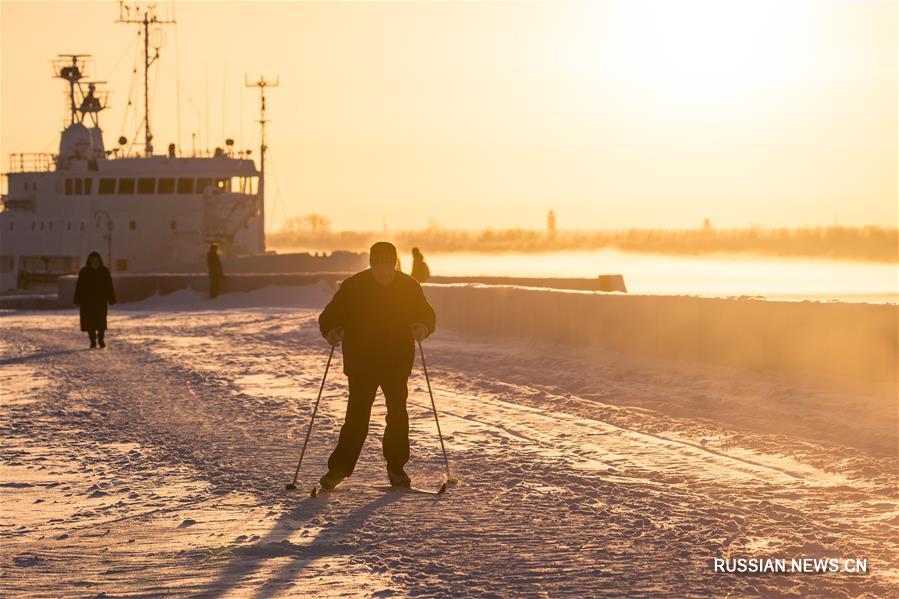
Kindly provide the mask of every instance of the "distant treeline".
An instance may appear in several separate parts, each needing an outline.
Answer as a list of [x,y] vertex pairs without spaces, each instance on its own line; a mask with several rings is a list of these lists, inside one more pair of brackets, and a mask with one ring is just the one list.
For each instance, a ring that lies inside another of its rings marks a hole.
[[751,228],[741,229],[648,230],[583,231],[560,230],[553,233],[538,230],[516,229],[471,231],[434,228],[412,231],[381,232],[361,231],[331,232],[326,221],[312,227],[303,225],[310,222],[305,218],[267,236],[268,245],[281,251],[296,250],[366,250],[374,241],[385,238],[394,242],[404,253],[416,245],[426,252],[544,252],[610,249],[638,252],[687,255],[719,253],[749,253],[769,256],[822,258],[899,263],[899,230],[874,227],[849,228],[843,227],[780,229]]

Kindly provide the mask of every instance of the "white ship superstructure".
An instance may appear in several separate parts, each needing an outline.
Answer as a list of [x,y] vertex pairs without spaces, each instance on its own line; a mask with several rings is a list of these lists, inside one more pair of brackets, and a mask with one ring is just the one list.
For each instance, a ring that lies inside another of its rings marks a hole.
[[[265,252],[264,224],[263,175],[247,155],[235,153],[230,141],[206,155],[182,155],[172,143],[165,155],[154,155],[149,130],[149,105],[145,106],[145,149],[141,155],[128,154],[123,147],[107,152],[99,124],[99,114],[105,107],[105,97],[96,84],[84,81],[84,56],[69,55],[56,63],[56,76],[68,82],[70,115],[56,154],[12,154],[0,214],[0,291],[26,286],[77,271],[90,251],[99,251],[114,273],[158,271],[177,265],[202,263],[209,243],[215,241],[227,257]],[[145,18],[143,23],[146,36],[153,21]],[[145,67],[152,62],[145,46]],[[263,164],[265,145],[259,157]]]

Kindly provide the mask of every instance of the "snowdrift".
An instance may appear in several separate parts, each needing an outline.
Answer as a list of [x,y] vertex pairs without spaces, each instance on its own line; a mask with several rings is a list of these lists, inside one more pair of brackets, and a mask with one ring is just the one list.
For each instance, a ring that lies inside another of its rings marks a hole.
[[897,305],[774,301],[743,298],[705,298],[682,296],[644,296],[473,285],[425,285],[426,294],[438,313],[438,327],[490,336],[515,336],[551,342],[601,347],[615,351],[730,366],[765,372],[850,377],[877,383],[897,383]]
[[[199,295],[207,293],[209,288],[208,276],[204,273],[143,273],[129,274],[115,273],[113,277],[113,283],[119,303],[139,302],[155,296],[166,296],[184,291],[193,291]],[[243,294],[268,288],[283,288],[278,292],[272,292],[268,297],[275,298],[279,292],[286,297],[297,293],[296,289],[305,286],[315,286],[320,283],[327,283],[334,290],[339,282],[347,277],[347,273],[320,272],[322,273],[295,273],[227,274],[222,283],[221,290],[222,294]],[[60,277],[57,282],[57,294],[60,306],[65,307],[71,306],[77,279],[75,275]],[[176,296],[183,299],[189,296],[183,293]],[[177,302],[168,303],[174,306]]]
[[313,284],[298,286],[273,286],[247,291],[229,293],[210,299],[205,292],[188,289],[184,289],[164,295],[155,295],[140,301],[122,304],[116,310],[134,311],[195,310],[213,310],[266,307],[291,308],[308,308],[319,309],[325,305],[333,295],[335,290],[332,284],[324,280]]

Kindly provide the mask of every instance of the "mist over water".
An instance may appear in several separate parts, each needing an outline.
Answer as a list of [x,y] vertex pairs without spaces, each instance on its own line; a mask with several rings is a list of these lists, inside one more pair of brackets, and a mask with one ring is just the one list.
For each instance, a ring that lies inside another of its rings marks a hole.
[[[896,264],[792,258],[784,259],[741,255],[679,256],[624,252],[612,250],[540,253],[425,253],[433,275],[466,276],[594,277],[601,274],[623,274],[629,293],[642,294],[671,294],[725,296],[761,296],[772,299],[811,300],[828,300],[899,303],[899,268]],[[411,267],[411,256],[402,256],[404,271]]]

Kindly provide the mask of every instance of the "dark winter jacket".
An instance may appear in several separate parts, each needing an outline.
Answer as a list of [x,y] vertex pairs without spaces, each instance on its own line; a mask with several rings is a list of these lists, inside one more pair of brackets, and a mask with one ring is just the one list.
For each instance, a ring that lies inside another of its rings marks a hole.
[[428,265],[421,257],[420,259],[414,259],[411,272],[411,276],[420,283],[426,282],[430,276],[430,271]]
[[427,301],[418,282],[408,275],[398,271],[390,284],[383,286],[377,283],[369,268],[345,280],[319,317],[320,330],[323,335],[338,327],[343,329],[344,335],[342,343],[344,362],[344,372],[348,375],[388,372],[408,375],[411,371],[415,354],[415,347],[411,329],[413,323],[422,323],[432,334],[436,327],[436,314]]
[[[88,256],[87,265],[81,268],[77,279],[73,302],[80,307],[80,327],[82,331],[105,331],[107,327],[107,304],[115,304],[116,300],[110,271],[103,265],[101,256],[95,251]],[[97,269],[90,266],[91,257],[97,257],[100,261],[100,265]]]
[[218,253],[210,251],[211,252],[207,252],[207,257],[208,277],[216,279],[223,279],[223,271],[221,262]]

